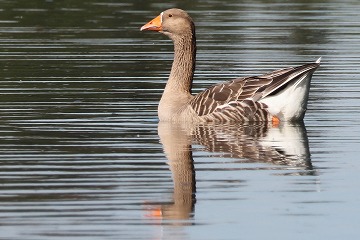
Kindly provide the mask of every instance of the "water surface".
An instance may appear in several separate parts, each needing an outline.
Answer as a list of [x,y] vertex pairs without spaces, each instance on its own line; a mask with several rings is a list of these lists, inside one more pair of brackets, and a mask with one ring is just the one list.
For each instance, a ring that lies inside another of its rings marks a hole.
[[[266,1],[197,1],[172,3],[133,1],[17,1],[0,1],[0,62],[2,69],[0,76],[0,165],[0,239],[258,239],[262,238],[285,239],[356,239],[359,235],[359,160],[360,126],[359,121],[360,57],[358,12],[360,8],[358,1],[297,1],[290,3]],[[322,55],[322,65],[314,75],[304,124],[273,127],[265,125],[186,126],[158,124],[156,109],[171,66],[173,44],[159,33],[139,32],[139,27],[169,7],[180,7],[189,11],[197,25],[198,53],[194,87],[194,93],[214,83],[240,76],[255,75],[276,69],[314,61]]]

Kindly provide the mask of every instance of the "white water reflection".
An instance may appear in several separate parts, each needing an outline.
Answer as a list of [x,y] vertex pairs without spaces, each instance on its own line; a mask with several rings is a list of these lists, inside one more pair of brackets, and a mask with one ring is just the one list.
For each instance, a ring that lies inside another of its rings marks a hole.
[[[246,125],[237,124],[233,125],[229,124],[219,125],[214,124],[194,125],[183,123],[178,124],[165,122],[160,122],[158,126],[158,133],[171,170],[174,184],[172,203],[165,204],[156,206],[156,203],[150,210],[149,217],[158,217],[164,220],[181,220],[188,219],[193,216],[196,199],[196,171],[194,165],[192,145],[199,144],[204,147],[207,152],[220,153],[220,158],[231,158],[238,166],[232,164],[230,169],[224,165],[222,170],[240,171],[245,169],[240,164],[252,162],[270,164],[259,168],[254,168],[251,170],[271,169],[275,166],[282,166],[283,169],[292,171],[292,175],[296,174],[303,175],[315,175],[316,173],[311,163],[307,135],[303,123],[295,124],[290,124],[284,123],[278,126],[272,126],[266,123],[261,123]],[[182,223],[186,225],[190,223],[186,222]],[[174,224],[180,224],[175,221]]]

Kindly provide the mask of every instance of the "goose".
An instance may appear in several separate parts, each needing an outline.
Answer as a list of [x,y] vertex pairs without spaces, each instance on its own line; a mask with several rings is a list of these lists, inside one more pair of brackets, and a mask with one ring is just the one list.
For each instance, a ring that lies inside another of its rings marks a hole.
[[277,124],[281,122],[294,122],[303,120],[307,106],[311,79],[314,72],[319,67],[321,58],[314,62],[294,67],[290,67],[266,73],[258,76],[242,77],[216,84],[195,95],[192,94],[192,87],[196,58],[196,46],[195,25],[191,17],[184,10],[173,8],[165,11],[141,27],[139,31],[154,31],[162,33],[171,39],[174,45],[174,57],[169,77],[158,106],[158,116],[160,121],[197,123],[214,122],[271,122]]

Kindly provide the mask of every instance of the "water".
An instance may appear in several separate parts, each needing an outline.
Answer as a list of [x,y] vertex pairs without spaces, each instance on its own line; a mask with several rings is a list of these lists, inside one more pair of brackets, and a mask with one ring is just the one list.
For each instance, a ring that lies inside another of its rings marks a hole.
[[[32,1],[0,1],[0,62],[1,66],[0,139],[0,239],[257,239],[264,238],[289,239],[355,239],[359,237],[359,145],[360,141],[359,102],[360,25],[358,15],[360,4],[356,1],[297,1],[290,3],[259,1],[195,1],[175,4],[144,1]],[[303,125],[288,125],[272,128],[266,125],[184,126],[158,124],[156,108],[169,72],[172,58],[172,43],[160,34],[139,32],[140,27],[165,9],[175,6],[187,9],[196,22],[198,46],[195,92],[217,82],[239,76],[254,75],[283,67],[302,64],[323,57],[322,65],[314,75],[308,108]]]

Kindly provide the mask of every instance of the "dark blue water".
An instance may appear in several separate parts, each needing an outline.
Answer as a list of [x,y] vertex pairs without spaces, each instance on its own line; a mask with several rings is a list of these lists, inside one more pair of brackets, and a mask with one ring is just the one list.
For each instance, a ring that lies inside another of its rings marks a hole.
[[[358,218],[360,200],[358,174],[359,170],[360,116],[359,94],[360,88],[360,24],[358,20],[359,4],[355,1],[297,1],[290,3],[258,1],[199,1],[170,3],[133,1],[17,1],[0,1],[0,95],[0,239],[7,239],[302,239],[355,239],[360,236]],[[212,84],[239,76],[255,75],[279,68],[311,62],[322,56],[322,65],[314,75],[304,125],[282,125],[277,128],[261,125],[190,126],[158,124],[156,109],[171,66],[173,44],[161,34],[140,32],[139,28],[162,11],[174,6],[186,9],[194,19],[197,27],[198,53],[194,87],[195,93]]]

